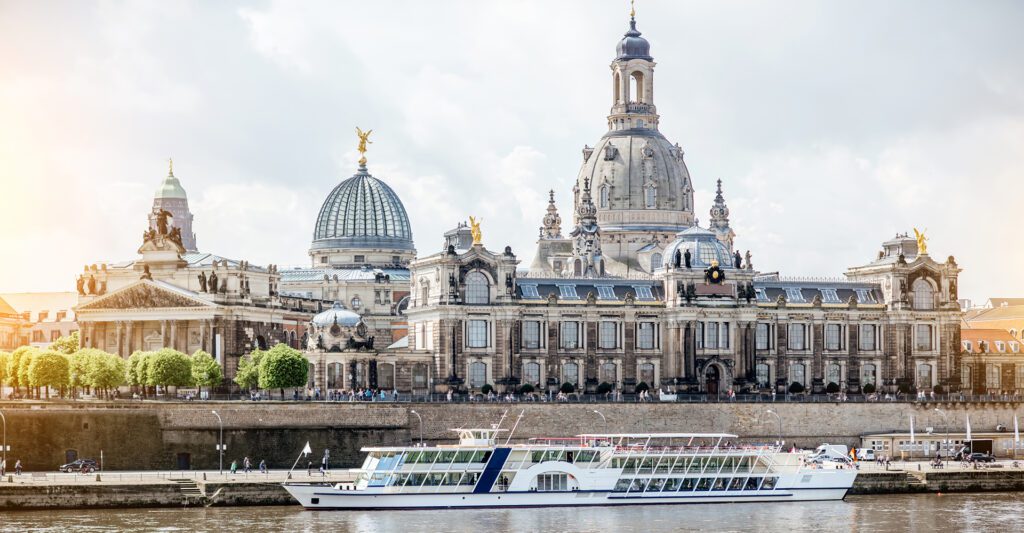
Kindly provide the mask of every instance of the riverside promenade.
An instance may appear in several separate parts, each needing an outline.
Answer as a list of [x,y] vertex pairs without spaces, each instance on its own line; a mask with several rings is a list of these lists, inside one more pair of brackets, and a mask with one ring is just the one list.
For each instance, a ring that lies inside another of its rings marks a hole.
[[[288,471],[221,473],[214,471],[160,471],[130,472],[126,471],[85,474],[24,473],[20,476],[8,475],[0,482],[0,510],[175,507],[298,505],[280,485],[289,478]],[[849,494],[885,494],[1024,491],[1024,467],[1014,467],[1011,461],[999,461],[996,466],[977,469],[952,462],[944,469],[934,469],[925,462],[895,462],[887,468],[873,463],[860,463],[858,477]],[[348,470],[336,470],[325,476],[316,471],[296,470],[291,473],[291,481],[336,483],[353,481],[354,477]]]

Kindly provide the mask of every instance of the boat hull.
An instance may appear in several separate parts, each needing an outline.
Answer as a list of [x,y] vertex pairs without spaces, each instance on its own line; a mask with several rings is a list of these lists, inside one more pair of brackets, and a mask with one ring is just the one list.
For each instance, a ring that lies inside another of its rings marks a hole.
[[757,502],[813,501],[842,500],[850,487],[845,484],[835,487],[813,487],[759,491],[731,491],[645,494],[633,494],[603,491],[458,493],[383,493],[377,494],[342,490],[320,485],[287,484],[283,487],[307,510],[373,510],[536,507],[648,505]]

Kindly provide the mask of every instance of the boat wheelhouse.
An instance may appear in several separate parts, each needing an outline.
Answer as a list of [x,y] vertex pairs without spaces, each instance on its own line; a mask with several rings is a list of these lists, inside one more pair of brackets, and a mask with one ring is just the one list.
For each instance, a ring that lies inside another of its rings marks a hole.
[[802,453],[783,452],[777,444],[738,443],[736,435],[720,433],[695,434],[691,433],[585,434],[567,438],[536,438],[513,444],[502,429],[457,428],[459,443],[447,445],[363,448],[367,456],[354,482],[333,484],[285,483],[285,488],[307,509],[392,509],[481,507],[616,505],[723,502],[841,500],[855,480],[856,470],[805,465]]

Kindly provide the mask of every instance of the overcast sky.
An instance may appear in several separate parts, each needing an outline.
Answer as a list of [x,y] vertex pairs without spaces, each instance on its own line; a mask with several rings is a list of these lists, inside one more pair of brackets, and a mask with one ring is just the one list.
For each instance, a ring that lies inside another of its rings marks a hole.
[[[65,2],[0,0],[0,291],[71,290],[83,263],[133,259],[169,155],[190,198],[200,250],[262,264],[305,265],[317,211],[329,190],[356,170],[355,126],[374,130],[368,159],[371,172],[395,188],[409,212],[419,255],[440,251],[443,232],[471,214],[482,218],[485,245],[498,250],[508,244],[528,266],[549,190],[554,189],[564,222],[571,221],[571,187],[582,159],[581,148],[602,136],[611,96],[609,63],[628,21],[628,1],[530,2]],[[683,146],[695,187],[697,217],[706,222],[716,179],[722,178],[738,248],[752,250],[755,267],[794,276],[835,276],[874,257],[882,242],[915,226],[927,229],[934,258],[955,255],[962,268],[961,297],[1024,296],[1022,225],[1024,120],[1024,2],[910,1],[642,1],[636,6],[638,23],[657,62],[654,93],[664,135]]]

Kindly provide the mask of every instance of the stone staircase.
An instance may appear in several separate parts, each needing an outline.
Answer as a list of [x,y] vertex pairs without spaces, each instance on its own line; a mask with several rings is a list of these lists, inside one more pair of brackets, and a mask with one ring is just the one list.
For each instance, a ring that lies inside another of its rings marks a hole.
[[198,504],[203,505],[207,505],[207,496],[199,485],[193,479],[172,479],[170,480],[178,484],[180,492],[184,498],[184,505],[186,506]]
[[924,473],[905,471],[907,486],[913,490],[922,490],[926,488],[927,484]]

